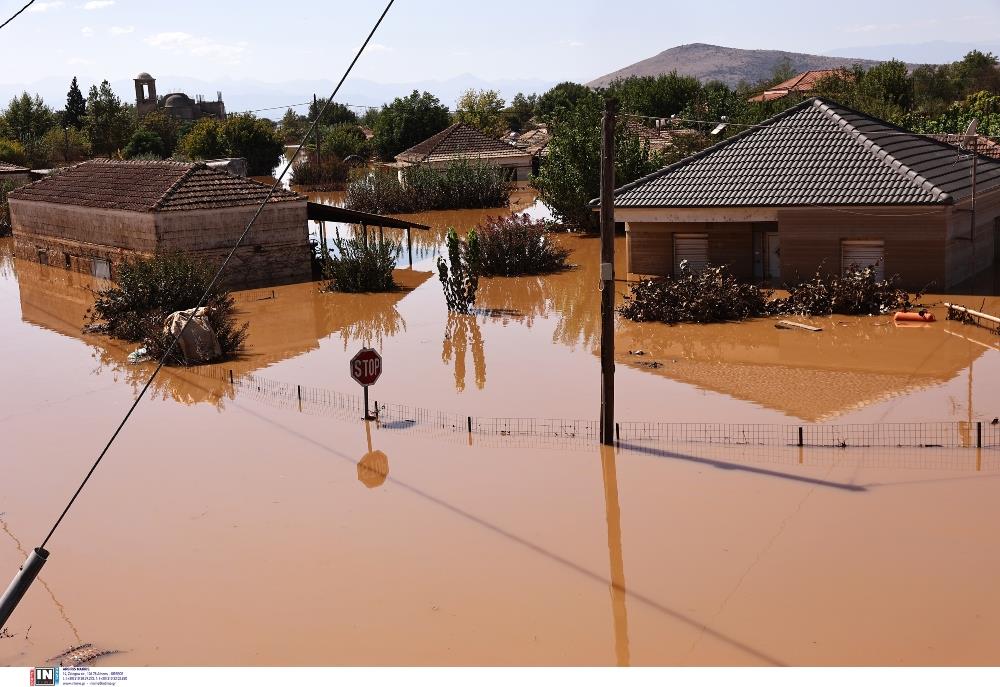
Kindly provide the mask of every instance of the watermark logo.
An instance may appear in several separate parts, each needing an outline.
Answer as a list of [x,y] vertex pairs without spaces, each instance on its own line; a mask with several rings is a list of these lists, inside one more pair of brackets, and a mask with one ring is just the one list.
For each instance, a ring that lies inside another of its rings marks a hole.
[[42,668],[32,668],[30,671],[30,685],[59,685],[59,667],[44,667]]

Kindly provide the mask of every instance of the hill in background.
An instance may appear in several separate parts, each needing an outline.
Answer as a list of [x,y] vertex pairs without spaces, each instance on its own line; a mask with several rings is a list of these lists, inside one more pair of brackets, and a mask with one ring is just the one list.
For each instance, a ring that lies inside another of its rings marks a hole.
[[877,64],[878,60],[805,54],[776,50],[750,50],[724,47],[700,43],[694,43],[671,48],[656,55],[593,80],[586,85],[593,87],[606,86],[614,80],[631,76],[656,76],[676,70],[680,74],[696,77],[703,82],[716,80],[733,87],[741,82],[754,83],[770,78],[776,67],[787,60],[795,73],[812,70],[848,67],[858,64],[867,68]]

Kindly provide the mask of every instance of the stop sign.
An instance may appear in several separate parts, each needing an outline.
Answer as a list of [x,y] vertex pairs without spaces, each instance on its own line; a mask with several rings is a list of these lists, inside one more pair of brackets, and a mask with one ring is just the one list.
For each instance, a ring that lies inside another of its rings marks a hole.
[[372,385],[377,381],[381,374],[382,370],[382,359],[379,353],[373,349],[369,348],[363,348],[350,360],[350,372],[353,379],[361,385],[365,387]]

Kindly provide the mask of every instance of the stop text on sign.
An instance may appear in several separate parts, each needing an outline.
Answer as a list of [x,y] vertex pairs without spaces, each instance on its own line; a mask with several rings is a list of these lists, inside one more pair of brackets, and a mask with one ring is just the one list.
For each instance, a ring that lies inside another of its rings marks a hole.
[[378,352],[370,348],[363,348],[350,360],[350,369],[351,377],[361,385],[366,387],[374,384],[380,376],[382,371],[382,359]]

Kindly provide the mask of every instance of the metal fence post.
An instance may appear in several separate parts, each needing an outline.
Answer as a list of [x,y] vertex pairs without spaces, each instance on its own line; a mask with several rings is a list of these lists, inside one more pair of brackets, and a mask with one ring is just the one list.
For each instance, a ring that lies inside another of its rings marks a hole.
[[801,447],[804,445],[803,436],[803,427],[799,425],[798,430],[798,446]]

